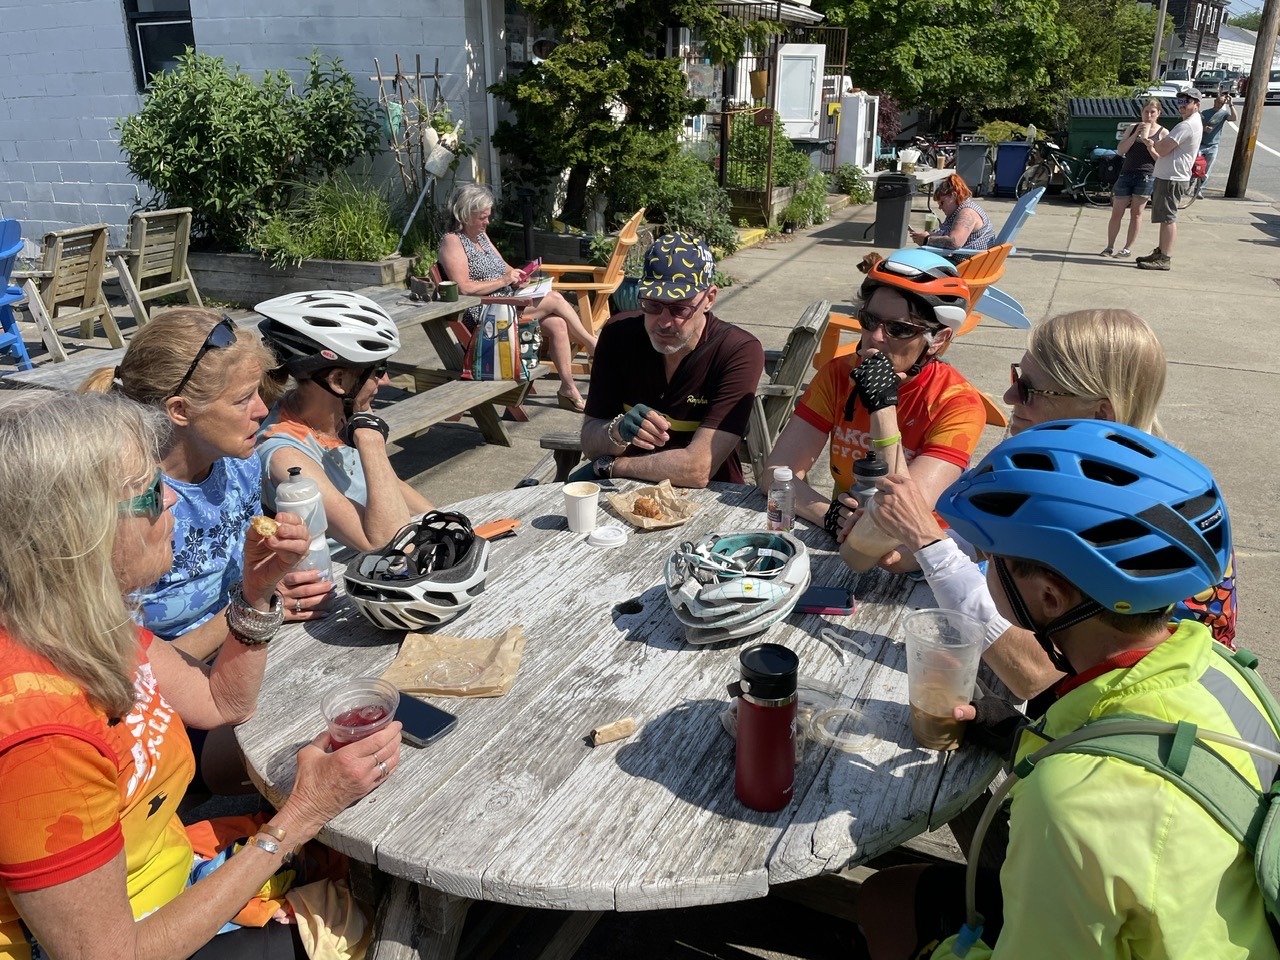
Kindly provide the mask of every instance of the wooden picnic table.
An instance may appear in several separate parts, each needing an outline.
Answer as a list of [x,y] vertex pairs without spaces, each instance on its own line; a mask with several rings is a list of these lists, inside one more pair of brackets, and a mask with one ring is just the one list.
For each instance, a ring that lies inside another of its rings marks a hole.
[[[594,549],[566,529],[561,484],[487,494],[450,506],[479,523],[510,516],[521,521],[517,536],[492,543],[487,588],[466,613],[439,632],[462,637],[489,637],[521,624],[528,640],[514,688],[502,698],[433,700],[460,718],[454,732],[424,750],[403,746],[400,767],[386,783],[329,823],[321,840],[394,878],[379,902],[376,957],[452,958],[469,903],[478,900],[569,911],[566,927],[579,942],[600,912],[673,908],[764,897],[772,886],[865,862],[952,817],[979,796],[998,768],[998,758],[974,747],[944,754],[917,746],[910,735],[901,622],[908,611],[933,605],[927,586],[877,571],[857,578],[840,560],[827,533],[803,524],[798,534],[811,548],[814,584],[857,585],[858,610],[848,618],[795,614],[757,639],[786,644],[800,654],[802,679],[827,683],[865,711],[874,733],[857,754],[811,743],[798,769],[793,802],[779,813],[760,813],[744,807],[734,795],[734,745],[720,723],[743,643],[705,647],[687,645],[665,595],[662,568],[676,545],[712,532],[760,528],[766,504],[756,489],[726,483],[687,493],[702,509],[684,526],[656,531],[631,530],[624,547]],[[286,624],[274,641],[256,715],[236,731],[256,784],[278,806],[291,788],[297,750],[323,729],[318,697],[340,680],[380,674],[395,660],[403,634],[376,630],[342,596],[333,618],[306,624]],[[640,727],[631,738],[593,748],[584,739],[592,728],[627,716]],[[817,638],[828,624],[848,635],[842,657]],[[605,489],[640,486],[624,480]]]

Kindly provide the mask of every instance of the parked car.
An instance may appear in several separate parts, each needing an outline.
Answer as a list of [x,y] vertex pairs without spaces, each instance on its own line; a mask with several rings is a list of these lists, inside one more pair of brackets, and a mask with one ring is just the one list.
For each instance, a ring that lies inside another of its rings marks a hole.
[[1194,82],[1194,87],[1204,95],[1215,96],[1221,93],[1235,93],[1235,85],[1225,69],[1216,68],[1203,70],[1198,74]]
[[1265,103],[1280,103],[1280,70],[1271,70],[1268,75],[1268,79],[1265,96]]
[[1172,85],[1176,86],[1180,90],[1190,89],[1194,85],[1188,71],[1183,69],[1168,70],[1163,78],[1161,78],[1161,84]]
[[1165,83],[1143,88],[1139,88],[1135,93],[1135,98],[1141,99],[1154,98],[1175,98],[1178,94],[1182,92],[1182,88],[1175,84],[1169,83]]

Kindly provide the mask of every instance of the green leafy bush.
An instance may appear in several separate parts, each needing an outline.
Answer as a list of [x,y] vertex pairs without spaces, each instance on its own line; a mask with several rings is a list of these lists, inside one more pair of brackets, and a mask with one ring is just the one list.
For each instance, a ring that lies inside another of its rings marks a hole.
[[1002,142],[1012,140],[1015,132],[1021,134],[1025,129],[1025,125],[1019,125],[1008,121],[998,120],[986,122],[974,132],[985,139],[990,145],[996,145]]
[[245,248],[250,232],[284,210],[294,184],[344,168],[358,158],[375,154],[381,139],[373,103],[356,92],[354,80],[338,60],[314,54],[305,58],[310,68],[301,94],[292,93],[293,81],[284,70],[266,72],[260,84],[216,57],[187,50],[175,71],[155,76],[140,113],[119,121],[120,140],[131,174],[151,186],[166,206],[192,206],[197,233],[219,248]]
[[[761,191],[765,189],[765,181],[768,170],[769,127],[755,124],[746,114],[733,117],[728,153],[727,182],[731,188]],[[796,149],[786,137],[780,117],[775,112],[773,124],[774,149],[773,166],[773,187],[795,186],[814,172],[808,155]]]
[[838,166],[832,177],[835,192],[848,195],[851,204],[864,204],[871,201],[873,193],[872,188],[861,168],[852,163],[843,163]]
[[815,173],[797,186],[796,190],[791,200],[781,213],[782,221],[792,223],[798,229],[825,222],[829,216],[829,209],[827,205],[827,181],[824,175]]
[[372,186],[357,183],[344,173],[322,181],[301,185],[294,204],[252,228],[246,239],[278,268],[307,259],[376,261],[388,256],[395,248],[399,236],[393,225],[389,201],[384,191]]

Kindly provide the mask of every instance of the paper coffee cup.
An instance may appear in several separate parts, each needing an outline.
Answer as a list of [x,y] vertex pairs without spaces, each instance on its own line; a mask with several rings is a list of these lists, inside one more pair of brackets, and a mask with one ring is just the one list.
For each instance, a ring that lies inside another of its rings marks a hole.
[[588,533],[595,529],[600,490],[600,486],[593,482],[582,481],[566,484],[564,488],[566,517],[570,531],[576,533]]
[[448,302],[457,302],[459,298],[458,284],[454,281],[441,281],[437,288],[440,300]]

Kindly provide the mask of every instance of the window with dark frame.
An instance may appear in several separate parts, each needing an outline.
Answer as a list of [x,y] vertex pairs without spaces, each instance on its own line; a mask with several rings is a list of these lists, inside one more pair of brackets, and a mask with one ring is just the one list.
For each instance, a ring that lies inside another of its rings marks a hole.
[[130,49],[135,71],[135,78],[139,91],[145,90],[154,74],[176,69],[178,57],[182,55],[187,47],[195,47],[189,0],[123,0]]

